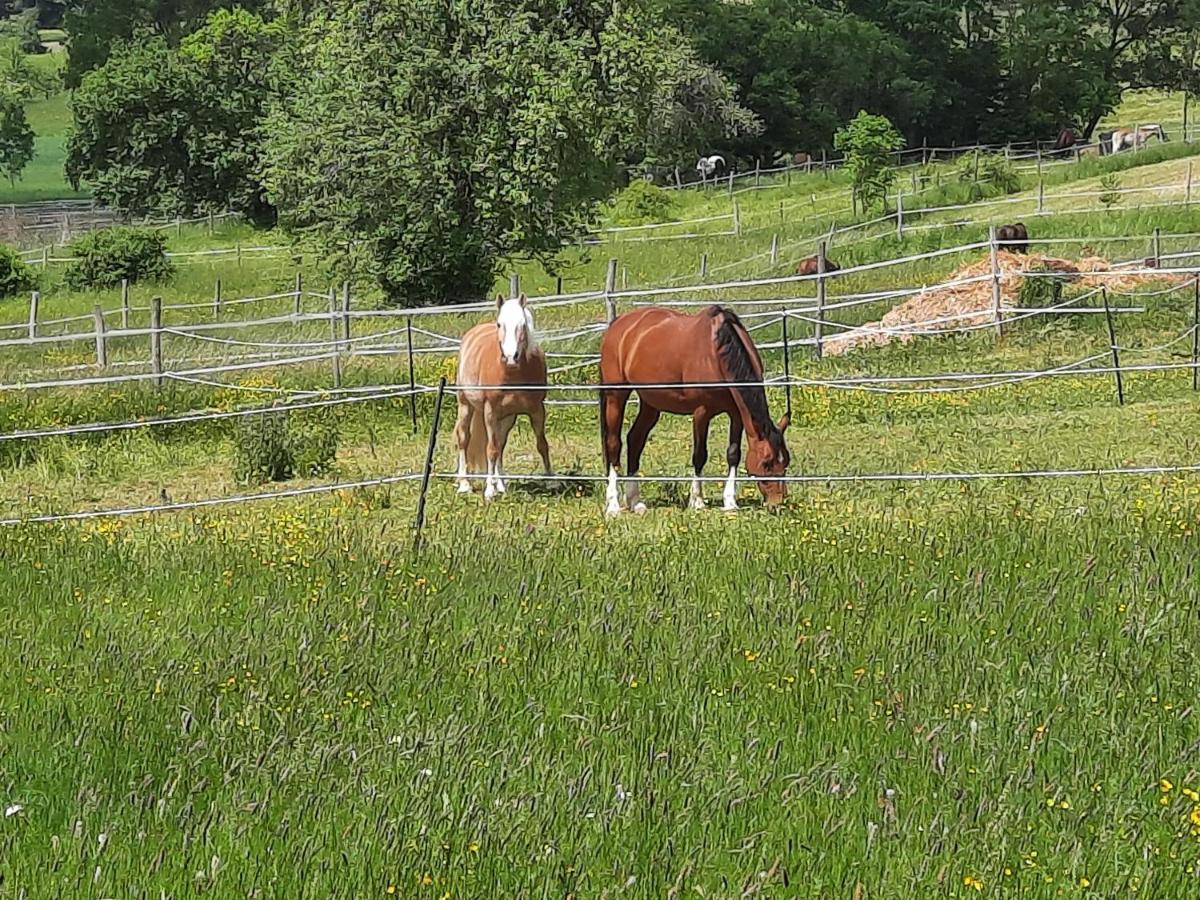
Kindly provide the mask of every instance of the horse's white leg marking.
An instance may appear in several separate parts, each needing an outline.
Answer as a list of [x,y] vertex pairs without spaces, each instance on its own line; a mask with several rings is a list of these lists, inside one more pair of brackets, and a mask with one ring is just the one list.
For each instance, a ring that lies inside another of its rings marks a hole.
[[730,467],[723,494],[724,508],[725,511],[735,511],[739,508],[737,503],[736,482],[737,471],[736,467]]
[[618,474],[616,468],[610,467],[606,493],[606,514],[610,516],[615,516],[621,514],[621,506],[618,485]]
[[639,476],[636,474],[626,481],[627,486],[626,491],[628,508],[633,512],[637,514],[644,514],[647,510],[646,504],[641,501],[640,492],[640,482],[635,479]]
[[699,476],[697,475],[693,477],[691,484],[690,503],[691,508],[697,510],[701,510],[706,508],[706,504],[703,498],[702,483]]
[[489,501],[493,500],[496,494],[495,481],[495,471],[497,463],[489,458],[487,465],[486,485],[484,494],[485,500]]
[[459,455],[458,478],[458,494],[464,494],[471,493],[471,484],[467,475],[467,455],[465,450],[459,449]]

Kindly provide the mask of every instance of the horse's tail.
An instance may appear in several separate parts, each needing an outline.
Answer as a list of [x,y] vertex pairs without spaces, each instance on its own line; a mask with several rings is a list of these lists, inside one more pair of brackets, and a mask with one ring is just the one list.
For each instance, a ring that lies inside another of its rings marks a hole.
[[478,405],[472,408],[470,426],[470,434],[466,456],[468,471],[472,473],[483,473],[487,471],[487,450],[488,442],[486,424],[482,406]]

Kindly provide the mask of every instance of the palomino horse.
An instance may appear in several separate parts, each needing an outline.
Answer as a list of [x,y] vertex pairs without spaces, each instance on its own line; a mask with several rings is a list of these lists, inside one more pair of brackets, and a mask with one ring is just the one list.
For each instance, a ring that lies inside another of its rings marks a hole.
[[[736,510],[736,476],[741,457],[741,438],[744,430],[749,438],[747,469],[755,477],[769,507],[779,504],[786,495],[786,483],[769,479],[782,476],[791,460],[782,435],[789,423],[786,415],[777,424],[771,420],[764,388],[762,362],[749,335],[734,312],[714,305],[692,316],[660,308],[644,308],[618,316],[608,328],[601,346],[601,426],[608,472],[607,513],[616,516],[621,510],[618,481],[624,411],[632,391],[638,391],[640,409],[628,436],[628,476],[636,478],[647,438],[663,412],[693,416],[693,478],[690,504],[697,509],[704,507],[700,477],[706,460],[710,420],[723,413],[730,417],[724,509]],[[628,482],[627,505],[633,512],[645,512],[636,480]]]
[[1124,150],[1136,149],[1145,145],[1151,137],[1156,137],[1163,142],[1168,142],[1169,138],[1162,126],[1158,124],[1141,125],[1135,129],[1123,128],[1102,134],[1100,138],[1101,155],[1116,154]]
[[458,493],[471,493],[469,474],[486,470],[485,499],[492,500],[496,494],[505,492],[503,477],[503,454],[510,431],[519,415],[528,415],[534,431],[545,474],[551,474],[549,448],[545,435],[545,391],[524,389],[530,386],[546,386],[547,378],[545,355],[538,345],[526,296],[522,294],[518,299],[497,298],[498,317],[495,323],[482,323],[468,331],[461,343],[457,380],[458,412],[455,434],[459,450]]

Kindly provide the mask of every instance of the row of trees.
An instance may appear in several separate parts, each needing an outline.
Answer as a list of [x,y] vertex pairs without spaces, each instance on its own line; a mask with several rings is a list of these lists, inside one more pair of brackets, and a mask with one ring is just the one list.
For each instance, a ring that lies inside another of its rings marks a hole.
[[103,64],[82,75],[73,102],[75,124],[68,145],[67,174],[74,183],[87,182],[99,200],[134,213],[186,211],[226,202],[266,222],[275,216],[343,266],[370,273],[396,302],[417,303],[479,295],[489,287],[500,260],[517,254],[550,260],[623,176],[625,167],[657,155],[755,132],[760,124],[738,101],[730,82],[694,54],[683,36],[659,18],[649,0],[576,0],[565,8],[556,0],[446,3],[442,0],[337,0],[317,14],[293,7],[268,20],[243,9],[218,11],[175,43],[165,33],[115,45]]
[[738,142],[742,154],[765,158],[777,151],[812,150],[830,146],[835,129],[862,108],[888,116],[913,144],[925,137],[940,144],[1053,138],[1061,128],[1072,126],[1087,135],[1119,102],[1122,90],[1131,87],[1195,88],[1199,77],[1200,3],[1191,0],[833,0],[663,0],[672,19],[693,37],[702,56],[735,80],[744,102],[764,120],[764,131]]
[[876,120],[860,120],[855,133],[868,143],[1046,136],[1069,124],[1087,131],[1118,102],[1123,85],[1191,86],[1200,0],[751,0],[508,0],[327,0],[244,0],[233,10],[225,0],[82,0],[67,12],[75,125],[68,147],[67,173],[105,202],[133,213],[191,211],[229,204],[266,223],[279,219],[341,265],[372,274],[395,301],[413,304],[481,294],[502,259],[520,254],[550,260],[631,165],[685,163],[701,150],[735,148],[749,156],[833,146],[835,129],[863,109],[884,115],[900,129],[895,137]]

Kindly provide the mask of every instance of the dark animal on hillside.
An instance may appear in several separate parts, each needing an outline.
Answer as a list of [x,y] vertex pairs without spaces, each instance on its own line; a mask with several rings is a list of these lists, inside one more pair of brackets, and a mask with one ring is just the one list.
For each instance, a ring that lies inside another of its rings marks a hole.
[[1000,247],[1014,253],[1027,254],[1028,250],[1029,235],[1026,227],[1022,222],[1013,224],[1001,226],[996,233],[997,241]]
[[782,153],[776,156],[773,163],[775,167],[803,167],[810,163],[812,157],[807,152],[795,152],[793,153]]
[[[798,265],[795,273],[802,276],[810,276],[818,274],[818,257],[815,255],[803,259]],[[836,272],[840,270],[840,266],[831,259],[826,258],[825,267],[827,273]]]
[[1055,143],[1052,148],[1054,152],[1062,152],[1075,146],[1079,141],[1077,134],[1072,128],[1065,128],[1060,133]]

